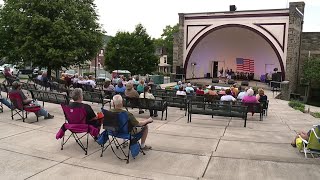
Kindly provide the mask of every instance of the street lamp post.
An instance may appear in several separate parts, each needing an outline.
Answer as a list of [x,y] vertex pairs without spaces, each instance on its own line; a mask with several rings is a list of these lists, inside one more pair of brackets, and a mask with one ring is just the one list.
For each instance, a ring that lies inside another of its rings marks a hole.
[[95,79],[97,79],[97,61],[98,55],[97,53],[95,60]]
[[117,61],[117,76],[119,76],[119,71],[118,73],[119,69],[119,62],[120,60],[118,50],[119,52],[120,45],[118,44],[116,44],[116,51],[117,59],[116,57]]

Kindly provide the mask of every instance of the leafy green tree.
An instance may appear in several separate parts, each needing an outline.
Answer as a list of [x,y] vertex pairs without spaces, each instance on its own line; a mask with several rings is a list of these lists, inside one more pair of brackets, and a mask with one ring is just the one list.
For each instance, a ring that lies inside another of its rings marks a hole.
[[0,34],[1,42],[0,51],[1,55],[7,57],[9,61],[16,63],[22,60],[25,62],[32,62],[35,66],[48,67],[48,76],[51,75],[51,69],[61,69],[61,67],[68,67],[72,65],[80,64],[93,58],[102,46],[102,35],[99,24],[97,23],[98,15],[96,14],[94,0],[4,0],[4,5],[1,10],[0,15]]
[[307,60],[304,65],[304,79],[310,82],[320,82],[320,58],[313,58],[308,60]]
[[149,74],[155,71],[157,67],[158,61],[157,57],[155,55],[155,47],[153,42],[149,35],[146,33],[146,29],[140,24],[138,24],[135,29],[133,33],[125,32],[118,32],[115,37],[112,38],[109,42],[106,49],[105,60],[105,65],[106,70],[112,71],[118,69],[129,70],[133,74]]
[[173,46],[174,34],[179,32],[179,27],[177,23],[176,25],[172,26],[169,25],[164,28],[166,29],[163,29],[163,32],[160,39],[156,39],[155,42],[156,46],[161,47],[165,47],[167,52],[168,65],[169,64],[173,65]]

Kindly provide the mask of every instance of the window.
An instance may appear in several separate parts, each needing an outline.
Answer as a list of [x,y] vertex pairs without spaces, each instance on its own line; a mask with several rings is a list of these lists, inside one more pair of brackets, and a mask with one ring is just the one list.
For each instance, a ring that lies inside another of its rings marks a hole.
[[167,57],[164,57],[164,63],[167,63]]

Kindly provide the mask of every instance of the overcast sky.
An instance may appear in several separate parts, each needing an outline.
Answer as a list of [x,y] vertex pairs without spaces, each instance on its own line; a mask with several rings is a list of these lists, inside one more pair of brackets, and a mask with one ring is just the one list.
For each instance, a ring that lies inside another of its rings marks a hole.
[[[229,5],[235,4],[238,10],[276,9],[288,8],[288,2],[297,1],[300,0],[95,0],[99,16],[99,21],[102,25],[103,29],[110,35],[114,36],[117,31],[133,31],[136,24],[140,23],[146,27],[148,33],[153,37],[157,38],[161,36],[163,28],[167,25],[173,25],[178,23],[178,13],[204,12],[229,11]],[[320,32],[320,0],[303,0],[306,4],[305,15],[304,31],[313,32]],[[0,4],[4,4],[2,0],[0,0]]]

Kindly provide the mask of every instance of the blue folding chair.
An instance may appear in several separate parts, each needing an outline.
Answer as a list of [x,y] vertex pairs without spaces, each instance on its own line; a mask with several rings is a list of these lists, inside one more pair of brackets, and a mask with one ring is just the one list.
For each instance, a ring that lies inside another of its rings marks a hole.
[[[132,156],[135,160],[135,157],[141,152],[144,156],[145,154],[141,148],[139,141],[141,139],[144,129],[140,132],[136,134],[131,134],[131,132],[134,127],[130,127],[129,120],[127,112],[114,112],[108,111],[102,108],[102,112],[104,115],[104,119],[103,126],[105,130],[100,136],[97,141],[101,145],[102,149],[101,156],[102,157],[105,150],[110,146],[113,152],[119,159],[124,160],[129,164],[130,155],[130,151]],[[113,146],[113,143],[116,149],[120,149],[121,152],[124,156],[124,158],[120,157],[116,152]],[[126,144],[129,144],[128,152],[126,153],[124,150]],[[125,140],[121,144],[117,139],[117,138]]]

